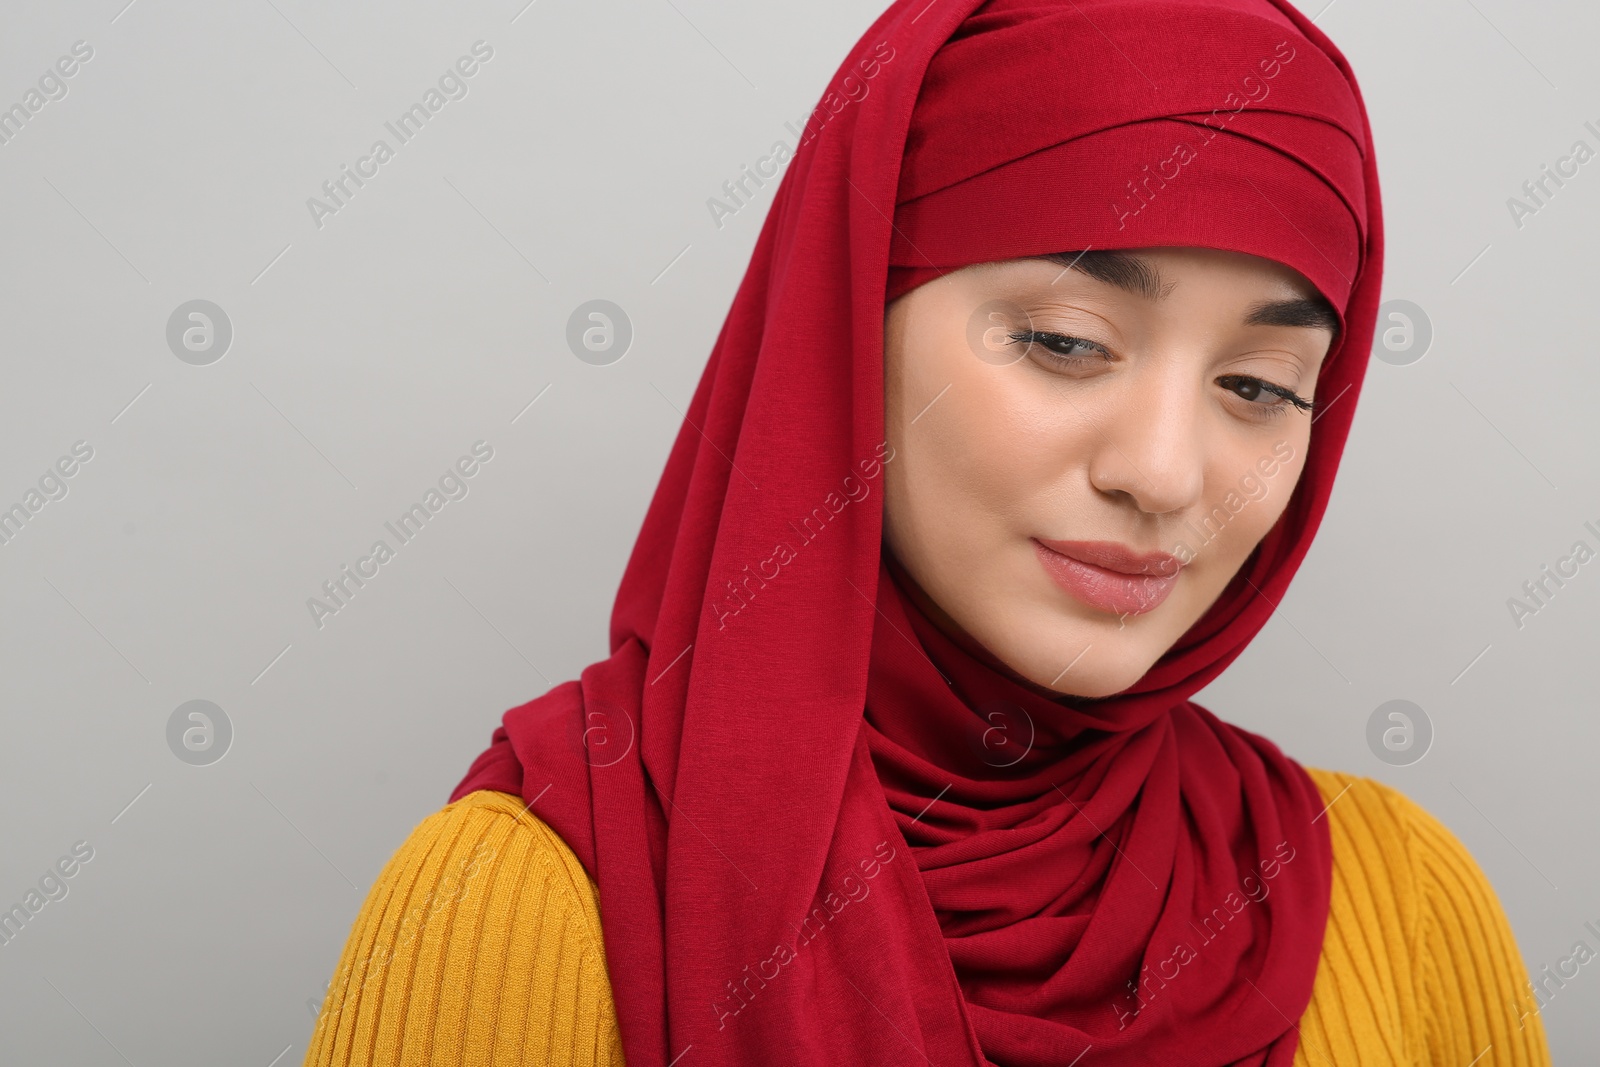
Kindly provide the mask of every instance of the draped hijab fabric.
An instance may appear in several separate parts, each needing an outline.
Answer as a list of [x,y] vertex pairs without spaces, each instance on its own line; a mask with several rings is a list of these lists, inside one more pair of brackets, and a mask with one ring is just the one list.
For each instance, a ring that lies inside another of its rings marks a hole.
[[[566,842],[598,884],[604,949],[629,1064],[935,1064],[946,1067],[1289,1065],[1319,959],[1331,888],[1332,852],[1315,783],[1269,740],[1225,723],[1188,699],[1230,664],[1271,615],[1310,544],[1326,507],[1367,362],[1377,312],[1382,246],[1377,177],[1364,107],[1347,61],[1306,18],[1277,0],[899,0],[871,24],[836,72],[788,164],[650,505],[613,606],[609,657],[506,714],[450,799],[484,787],[519,794]],[[1309,454],[1286,511],[1212,607],[1132,688],[1103,700],[1056,699],[941,631],[909,598],[897,563],[882,550],[882,481],[897,452],[884,433],[883,316],[887,299],[970,263],[1075,250],[1197,244],[1263,255],[1300,270],[1339,310],[1342,327],[1319,376]]]

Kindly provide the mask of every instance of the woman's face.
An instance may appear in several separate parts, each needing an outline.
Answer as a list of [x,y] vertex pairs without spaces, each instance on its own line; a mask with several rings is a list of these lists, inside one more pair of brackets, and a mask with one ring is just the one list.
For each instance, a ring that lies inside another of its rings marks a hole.
[[896,560],[916,584],[910,593],[944,630],[969,644],[975,642],[1028,681],[1064,694],[1105,697],[1131,686],[1206,611],[1281,514],[1303,469],[1313,416],[1285,396],[1311,401],[1318,371],[1338,327],[1333,310],[1302,275],[1281,263],[1241,253],[1195,248],[1155,248],[976,264],[914,289],[888,305],[885,324],[886,426],[896,459],[885,467],[885,538]]

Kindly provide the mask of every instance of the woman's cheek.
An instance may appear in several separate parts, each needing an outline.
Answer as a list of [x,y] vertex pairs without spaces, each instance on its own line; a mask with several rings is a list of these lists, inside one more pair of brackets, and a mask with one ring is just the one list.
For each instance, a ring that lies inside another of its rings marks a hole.
[[[1273,439],[1272,447],[1243,453],[1223,468],[1228,474],[1207,497],[1205,515],[1227,518],[1225,528],[1214,544],[1218,561],[1226,565],[1228,578],[1233,574],[1282,516],[1304,467],[1305,441],[1281,436]],[[1203,548],[1199,554],[1203,558],[1209,553]]]

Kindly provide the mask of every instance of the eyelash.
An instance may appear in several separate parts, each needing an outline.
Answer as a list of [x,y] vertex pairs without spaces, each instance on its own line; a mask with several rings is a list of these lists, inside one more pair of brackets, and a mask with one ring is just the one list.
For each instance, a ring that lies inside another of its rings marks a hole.
[[[1303,398],[1286,388],[1253,376],[1241,375],[1226,375],[1216,379],[1219,383],[1254,406],[1262,409],[1262,416],[1276,417],[1286,413],[1290,405],[1302,411],[1311,411],[1315,402]],[[1112,358],[1108,350],[1095,342],[1049,331],[1025,330],[1007,334],[1010,342],[1037,343],[1051,360],[1059,364],[1079,364],[1088,357],[1055,351],[1049,346],[1056,344],[1067,346],[1084,345],[1100,352],[1103,362],[1111,362]],[[1236,387],[1242,385],[1254,386],[1257,397],[1264,393],[1277,397],[1275,401],[1265,404],[1257,403],[1255,397],[1247,397],[1238,393]]]

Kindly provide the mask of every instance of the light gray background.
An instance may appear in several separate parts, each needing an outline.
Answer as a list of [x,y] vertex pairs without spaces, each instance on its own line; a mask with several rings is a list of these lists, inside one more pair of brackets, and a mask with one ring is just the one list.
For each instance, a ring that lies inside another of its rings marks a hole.
[[[705,201],[798,125],[879,4],[854,0],[759,5],[712,0],[425,4],[104,0],[5,6],[0,21],[0,106],[10,105],[79,39],[95,54],[0,152],[5,393],[0,398],[0,508],[12,505],[79,439],[95,455],[0,553],[1,905],[9,907],[80,839],[95,855],[0,954],[0,1030],[7,1063],[299,1064],[321,995],[364,894],[398,842],[445,798],[504,712],[604,655],[610,603],[664,457],[743,270],[773,189],[718,229]],[[1460,835],[1498,889],[1531,972],[1568,954],[1600,912],[1595,800],[1600,562],[1590,563],[1519,630],[1506,601],[1600,522],[1593,311],[1600,161],[1591,162],[1519,229],[1505,201],[1600,121],[1600,13],[1592,5],[1501,0],[1338,0],[1318,17],[1360,75],[1377,134],[1389,238],[1385,297],[1416,301],[1433,321],[1432,350],[1407,367],[1374,362],[1325,528],[1280,611],[1238,664],[1199,699],[1313,765],[1365,773],[1404,790]],[[481,438],[495,455],[424,531],[319,630],[305,603]],[[495,53],[443,109],[319,230],[306,205],[479,39]],[[1557,1063],[1599,1051],[1600,963],[1582,968],[1544,1011]],[[569,312],[594,297],[621,304],[637,330],[625,359],[601,368],[576,360],[563,340]],[[1403,768],[1380,762],[1365,741],[1371,711],[1394,697],[1418,702],[1437,732],[1426,758]],[[222,306],[236,333],[226,357],[206,367],[180,362],[164,339],[172,310],[197,297]],[[192,767],[168,750],[168,716],[192,698],[222,706],[235,734],[222,761]]]

